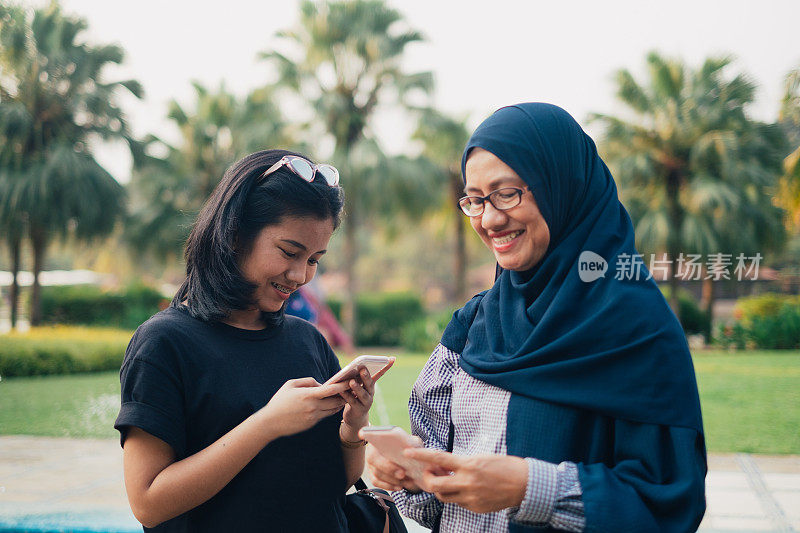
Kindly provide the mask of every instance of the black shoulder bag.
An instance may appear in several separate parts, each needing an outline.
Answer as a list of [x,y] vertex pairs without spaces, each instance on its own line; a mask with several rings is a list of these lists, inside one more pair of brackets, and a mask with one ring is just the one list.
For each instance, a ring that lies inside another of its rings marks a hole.
[[404,523],[391,496],[384,490],[375,488],[369,489],[363,480],[359,479],[355,484],[357,492],[346,495],[344,510],[348,523],[350,533],[408,533]]

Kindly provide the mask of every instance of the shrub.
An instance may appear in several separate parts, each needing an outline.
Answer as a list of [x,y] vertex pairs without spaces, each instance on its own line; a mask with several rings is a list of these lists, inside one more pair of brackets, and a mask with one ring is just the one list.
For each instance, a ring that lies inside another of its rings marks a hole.
[[785,304],[774,316],[759,316],[753,317],[749,330],[750,337],[757,348],[768,349],[793,349],[800,348],[800,305]]
[[135,328],[159,310],[165,299],[156,289],[142,284],[133,284],[118,292],[105,291],[95,286],[87,285],[60,286],[43,288],[41,299],[43,322],[53,324],[71,324],[113,326],[127,329]]
[[58,326],[35,328],[26,333],[13,333],[0,336],[0,377],[13,377],[102,371],[119,369],[131,335],[130,331],[93,328],[81,328]]
[[762,295],[743,298],[737,301],[734,311],[735,321],[720,327],[716,340],[718,344],[730,348],[793,349],[800,348],[800,298],[795,296],[767,293]]
[[355,337],[355,343],[360,346],[396,346],[400,344],[402,328],[409,322],[418,318],[423,315],[424,311],[420,297],[412,293],[406,292],[395,292],[361,295],[358,299],[357,305],[358,327]]
[[755,318],[760,317],[773,317],[778,315],[786,304],[800,305],[800,296],[796,296],[773,293],[765,293],[760,295],[741,298],[737,301],[734,310],[734,318],[748,324]]
[[[678,295],[678,301],[681,325],[686,335],[704,333],[709,323],[709,318],[706,313],[702,311],[692,294],[687,291],[679,290]],[[665,298],[669,300],[671,292],[669,287],[660,287]]]
[[[354,341],[357,346],[396,346],[400,345],[403,327],[408,323],[419,318],[425,314],[420,296],[410,292],[385,292],[359,295],[356,303],[358,323]],[[341,320],[341,312],[342,302],[336,299],[329,299],[327,303],[337,319]]]
[[401,336],[401,340],[403,348],[412,352],[428,352],[432,351],[439,341],[444,330],[452,317],[453,311],[444,311],[446,312],[436,313],[423,318],[412,321],[406,324],[403,328]]

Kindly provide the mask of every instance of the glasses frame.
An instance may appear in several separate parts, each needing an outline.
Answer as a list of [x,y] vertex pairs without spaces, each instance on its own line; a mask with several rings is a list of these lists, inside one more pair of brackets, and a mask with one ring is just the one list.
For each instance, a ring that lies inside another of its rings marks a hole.
[[[258,178],[258,183],[276,171],[284,165],[293,173],[308,183],[313,183],[318,171],[323,178],[326,184],[331,187],[338,187],[340,178],[339,171],[333,165],[327,164],[315,164],[302,157],[293,155],[288,155],[283,157],[269,168]],[[298,160],[302,161],[310,166],[312,170],[311,178],[307,179],[294,167],[292,163]],[[334,179],[332,184],[323,172],[319,171],[321,167],[326,167],[334,170]]]
[[[514,208],[521,204],[521,198],[524,193],[532,190],[527,186],[521,189],[517,187],[503,187],[492,192],[485,196],[469,195],[459,198],[457,204],[460,210],[467,216],[471,218],[481,216],[485,211],[485,205],[487,201],[497,210],[504,211]],[[517,200],[515,204],[504,207],[498,207],[491,198],[502,191],[507,191],[512,190],[516,191]],[[482,208],[479,213],[473,214],[468,213],[462,204],[464,199],[480,199]]]

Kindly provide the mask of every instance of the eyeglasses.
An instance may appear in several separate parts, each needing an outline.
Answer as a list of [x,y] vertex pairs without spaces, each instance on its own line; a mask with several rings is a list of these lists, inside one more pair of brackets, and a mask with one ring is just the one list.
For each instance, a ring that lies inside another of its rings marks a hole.
[[260,181],[280,168],[285,165],[295,174],[310,183],[313,182],[317,172],[321,174],[329,186],[334,187],[338,186],[339,180],[339,172],[334,166],[327,164],[313,164],[302,157],[289,155],[283,157],[263,173],[259,179]]
[[475,217],[483,214],[485,207],[485,202],[488,201],[495,209],[502,210],[507,210],[517,206],[521,203],[521,197],[524,192],[530,190],[530,186],[523,189],[512,187],[507,187],[496,190],[485,196],[464,196],[458,200],[458,204],[461,210],[469,217]]

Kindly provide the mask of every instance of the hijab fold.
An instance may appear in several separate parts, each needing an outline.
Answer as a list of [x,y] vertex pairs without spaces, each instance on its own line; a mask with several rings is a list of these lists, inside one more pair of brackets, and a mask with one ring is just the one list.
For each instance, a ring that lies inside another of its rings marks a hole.
[[[550,104],[528,103],[500,109],[481,124],[469,140],[462,161],[462,173],[471,150],[480,146],[510,166],[529,186],[550,231],[550,243],[544,258],[529,272],[502,271],[491,289],[475,297],[454,315],[441,340],[446,347],[461,354],[459,365],[473,377],[526,397],[596,412],[607,416],[639,422],[687,427],[703,432],[692,359],[681,327],[646,268],[642,268],[637,279],[616,275],[617,260],[622,254],[635,255],[633,223],[618,198],[616,186],[593,141],[567,112]],[[582,281],[578,263],[585,252],[592,252],[607,262],[605,275],[592,281]]]

